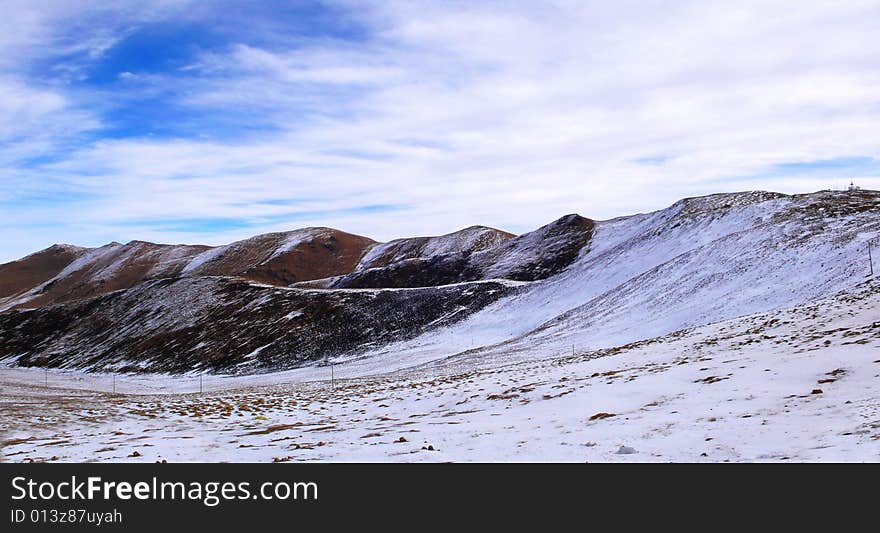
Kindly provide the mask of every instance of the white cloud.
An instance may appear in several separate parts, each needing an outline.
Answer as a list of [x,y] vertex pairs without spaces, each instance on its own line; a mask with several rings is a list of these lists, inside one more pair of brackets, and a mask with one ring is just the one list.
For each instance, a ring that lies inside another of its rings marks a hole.
[[[383,239],[413,234],[447,232],[477,222],[522,232],[569,212],[602,218],[662,207],[683,196],[755,188],[802,192],[849,181],[808,172],[774,179],[768,175],[777,164],[858,156],[880,158],[880,42],[876,37],[879,2],[726,2],[558,2],[415,2],[347,3],[371,35],[365,42],[328,39],[262,48],[243,37],[224,54],[205,54],[180,80],[171,74],[152,81],[178,87],[183,108],[209,117],[230,115],[257,128],[234,138],[108,140],[80,148],[62,161],[43,167],[45,179],[87,197],[74,214],[80,229],[72,237],[88,245],[100,239],[145,238],[216,243],[253,233],[309,225],[329,225]],[[130,225],[132,221],[204,218],[242,218],[255,227],[209,235]],[[358,205],[402,205],[400,211],[356,214]],[[33,217],[71,217],[69,208],[46,209]],[[880,187],[880,175],[856,175],[864,186]],[[19,233],[59,240],[25,224]],[[318,215],[279,220],[291,210]],[[294,207],[267,200],[299,199]],[[48,110],[54,100],[32,97]]]

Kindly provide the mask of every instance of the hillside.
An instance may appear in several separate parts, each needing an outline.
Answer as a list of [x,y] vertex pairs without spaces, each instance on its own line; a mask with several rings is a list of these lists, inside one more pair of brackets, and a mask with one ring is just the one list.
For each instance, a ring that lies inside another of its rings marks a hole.
[[88,251],[87,249],[73,246],[56,244],[44,250],[37,252],[17,261],[0,265],[0,300],[21,294],[55,277],[66,267]]
[[569,266],[591,239],[594,222],[577,215],[568,215],[532,232],[516,237],[486,228],[472,228],[424,242],[409,240],[380,245],[370,251],[355,271],[347,275],[326,281],[323,286],[327,288],[389,288],[422,287],[491,279],[505,279],[519,281],[533,281],[550,277]]
[[471,315],[466,321],[408,342],[388,346],[379,356],[415,357],[426,360],[443,357],[476,345],[506,358],[568,351],[613,346],[752,313],[793,306],[827,296],[865,280],[869,272],[867,241],[880,235],[880,192],[860,191],[855,193],[827,192],[790,196],[767,193],[724,194],[683,200],[662,211],[597,222],[590,247],[560,275],[538,282]]
[[[333,382],[327,367],[311,367],[261,376],[204,376],[205,393],[201,395],[199,377],[81,375],[77,373],[50,373],[48,388],[41,370],[21,368],[0,371],[0,403],[10,410],[7,442],[0,441],[0,452],[8,461],[239,461],[262,462],[339,461],[525,461],[724,462],[875,461],[880,453],[880,380],[876,379],[880,368],[880,284],[874,279],[810,304],[750,315],[613,348],[515,360],[475,352],[466,357],[442,360],[397,372],[382,372],[373,359],[337,366]],[[34,426],[32,421],[50,418],[53,423]],[[124,394],[108,394],[115,387]]]
[[15,269],[32,273],[28,278],[19,273],[14,292],[0,293],[0,310],[16,308],[33,308],[82,299],[130,288],[149,280],[189,277],[218,276],[236,277],[283,286],[298,281],[328,277],[351,271],[369,246],[375,243],[370,239],[327,228],[308,228],[289,232],[267,234],[219,247],[180,245],[165,245],[136,241],[123,245],[116,242],[94,249],[76,248],[55,260],[53,270],[33,268],[37,258],[60,256],[54,247],[18,262],[0,266],[0,273]]
[[336,361],[373,359],[393,368],[475,353],[510,360],[615,346],[750,314],[789,307],[820,299],[862,282],[868,273],[866,242],[880,235],[880,192],[821,192],[792,196],[762,192],[723,194],[682,200],[663,210],[604,221],[569,215],[527,234],[512,236],[490,228],[474,227],[440,237],[405,239],[383,244],[322,228],[260,236],[220,248],[166,247],[145,243],[115,244],[82,253],[51,280],[13,300],[19,305],[44,305],[33,310],[0,312],[0,356],[9,364],[104,370],[185,372],[194,368],[236,373],[286,369],[328,358]]

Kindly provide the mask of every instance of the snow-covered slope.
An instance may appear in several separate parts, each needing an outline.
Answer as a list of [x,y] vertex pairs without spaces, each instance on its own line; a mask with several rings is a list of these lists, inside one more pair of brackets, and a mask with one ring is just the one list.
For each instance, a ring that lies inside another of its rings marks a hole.
[[[583,346],[608,346],[663,334],[679,329],[711,323],[746,314],[786,307],[815,300],[851,286],[865,279],[869,271],[867,259],[867,239],[880,235],[880,206],[874,197],[833,194],[796,197],[786,202],[765,202],[740,211],[738,215],[752,218],[737,224],[729,218],[721,224],[732,224],[713,240],[689,240],[688,233],[704,239],[706,230],[688,229],[686,224],[645,238],[642,245],[677,248],[664,243],[690,241],[690,249],[640,273],[561,315],[528,336],[529,342],[576,339]],[[615,264],[597,265],[594,261],[589,272],[614,269]],[[595,259],[607,261],[607,256]]]
[[563,272],[495,302],[452,327],[387,347],[372,355],[430,360],[482,345],[501,354],[549,350],[559,352],[616,345],[755,312],[795,305],[828,295],[862,281],[868,273],[867,241],[880,235],[880,192],[862,191],[855,193],[826,191],[806,195],[788,196],[763,192],[724,194],[683,200],[661,211],[596,223],[593,237],[578,259]]
[[383,267],[396,262],[411,259],[436,256],[457,253],[469,254],[495,246],[508,239],[514,235],[496,229],[482,226],[472,226],[443,236],[398,239],[384,243],[378,243],[369,249],[357,266],[357,270]]
[[534,231],[516,237],[488,228],[475,227],[442,237],[422,238],[391,242],[386,245],[379,245],[368,253],[356,270],[346,275],[325,281],[319,285],[328,288],[398,288],[432,286],[463,282],[501,278],[518,281],[530,281],[547,278],[560,272],[571,264],[591,239],[595,222],[572,213]]
[[197,377],[83,375],[78,373],[49,373],[47,388],[42,370],[0,368],[0,402],[8,411],[5,442],[0,434],[0,460],[19,462],[92,461],[154,462],[275,461],[524,461],[721,462],[876,461],[880,456],[880,351],[880,284],[875,280],[819,301],[783,310],[760,313],[614,348],[514,361],[507,357],[478,356],[440,361],[400,372],[364,376],[359,365],[336,366],[333,382],[328,367],[315,367],[262,376],[204,376],[204,395]]

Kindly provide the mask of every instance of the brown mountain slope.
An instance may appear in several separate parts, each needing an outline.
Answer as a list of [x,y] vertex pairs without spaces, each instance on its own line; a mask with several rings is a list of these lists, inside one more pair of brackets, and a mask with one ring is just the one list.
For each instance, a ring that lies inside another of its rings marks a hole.
[[52,278],[80,256],[88,249],[67,245],[53,245],[51,247],[16,261],[0,265],[0,298],[7,297],[23,293]]
[[223,246],[163,245],[135,240],[126,244],[113,243],[94,249],[54,247],[14,263],[0,266],[0,272],[14,272],[0,297],[0,310],[32,308],[84,299],[132,287],[149,280],[188,277],[235,277],[277,286],[312,286],[320,288],[399,288],[426,287],[497,278],[527,281],[544,278],[559,272],[572,262],[592,236],[593,221],[576,215],[569,215],[528,234],[517,236],[492,228],[475,226],[441,236],[400,239],[385,243],[333,229],[320,227],[260,235]]
[[32,308],[90,297],[130,287],[145,280],[178,276],[191,257],[208,249],[204,246],[159,245],[140,241],[134,241],[125,245],[112,243],[99,248],[87,250],[78,258],[55,276],[32,290],[27,301],[19,303],[14,307]]
[[335,276],[351,272],[361,259],[367,249],[376,243],[371,239],[328,228],[306,228],[289,232],[264,234],[228,245],[211,249],[196,257],[184,270],[184,274],[202,276],[237,276],[274,285],[287,285],[297,282]]
[[134,286],[147,280],[186,277],[211,276],[239,277],[270,284],[284,286],[299,281],[331,277],[351,272],[369,247],[375,245],[374,240],[327,228],[308,228],[289,232],[265,234],[217,248],[189,245],[163,245],[135,240],[125,245],[114,243],[92,249],[65,247],[54,247],[16,262],[0,266],[0,279],[3,289],[0,299],[0,309],[31,308],[83,299]]

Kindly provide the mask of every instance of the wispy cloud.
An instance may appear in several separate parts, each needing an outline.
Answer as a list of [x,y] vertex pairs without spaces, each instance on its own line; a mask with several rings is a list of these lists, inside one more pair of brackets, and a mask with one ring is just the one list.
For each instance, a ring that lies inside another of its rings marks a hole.
[[[0,204],[7,215],[0,226],[10,241],[0,249],[0,259],[9,259],[60,239],[95,245],[104,240],[146,239],[218,243],[254,233],[310,225],[329,225],[383,239],[412,234],[445,232],[478,222],[521,232],[571,211],[602,218],[662,207],[682,196],[752,187],[798,193],[856,181],[880,188],[877,160],[880,156],[880,45],[875,37],[880,2],[771,2],[389,2],[278,3],[246,11],[237,3],[197,3],[185,11],[176,3],[104,5],[100,11],[73,4],[40,11],[17,5],[22,22],[0,40],[0,51],[23,50],[16,60],[0,63],[0,135]],[[145,58],[134,42],[149,42],[151,36],[164,38],[161,58]],[[23,190],[51,195],[54,201],[27,202]],[[78,76],[56,74],[66,66]],[[368,206],[397,206],[375,212]]]

